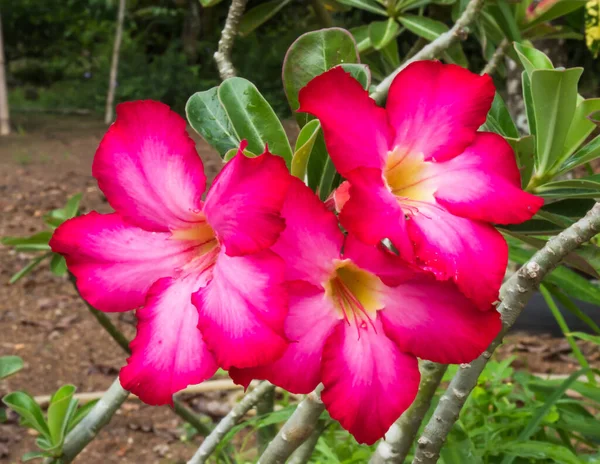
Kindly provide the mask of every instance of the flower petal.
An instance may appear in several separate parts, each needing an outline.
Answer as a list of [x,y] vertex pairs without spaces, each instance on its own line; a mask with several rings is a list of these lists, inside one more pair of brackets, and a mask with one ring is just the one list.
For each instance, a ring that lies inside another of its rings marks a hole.
[[287,296],[284,284],[284,262],[269,249],[258,253],[242,257],[231,257],[223,252],[220,253],[213,271],[213,279],[208,285],[194,294],[192,300],[199,312],[199,326],[210,349],[214,353],[220,367],[227,369],[233,366],[241,368],[258,366],[272,362],[281,356],[288,345],[284,335],[284,323],[287,312]]
[[410,405],[416,396],[420,377],[416,358],[401,352],[396,344],[385,335],[381,323],[378,318],[375,322],[376,333],[371,325],[358,329],[353,325],[339,323],[327,341],[324,349],[322,369],[322,381],[324,385],[322,399],[331,416],[353,435],[359,443],[371,444],[383,437],[393,423]]
[[397,75],[390,88],[387,101],[387,110],[391,126],[396,130],[394,145],[415,153],[423,153],[425,160],[435,159],[439,161],[449,159],[461,153],[474,139],[478,128],[484,123],[496,92],[490,75],[479,76],[457,65],[445,64],[435,61],[417,61],[408,66]]
[[480,355],[501,330],[500,314],[495,311],[479,311],[458,289],[453,283],[436,281],[433,277],[420,276],[411,281],[405,282],[395,287],[387,287],[384,293],[385,309],[380,312],[381,318],[385,332],[402,350],[423,359],[446,364],[468,363]]
[[124,311],[136,308],[143,304],[149,287],[158,279],[175,275],[178,269],[193,258],[195,252],[191,242],[171,239],[170,233],[156,232],[149,232],[129,224],[118,214],[103,215],[95,212],[68,220],[55,231],[50,243],[52,251],[65,255],[68,267],[77,279],[77,286],[83,298],[96,308],[106,312]]
[[387,237],[391,241],[405,259],[412,260],[413,256],[412,247],[407,234],[404,213],[398,201],[385,184],[380,170],[374,169],[361,168],[351,172],[348,177],[351,184],[350,191],[350,198],[345,204],[340,215],[340,221],[343,226],[366,244],[374,245]]
[[112,207],[133,224],[148,230],[161,231],[188,228],[190,222],[196,222],[198,213],[201,208],[201,197],[205,187],[205,177],[202,163],[195,149],[195,144],[186,131],[186,122],[166,105],[155,101],[136,101],[117,105],[117,118],[102,140],[94,158],[92,172]]
[[305,185],[298,178],[293,178],[283,207],[282,214],[286,223],[286,227],[272,249],[286,261],[286,280],[305,280],[319,287],[333,269],[333,260],[339,258],[343,242],[343,235],[339,229],[336,216],[326,208],[325,204]]
[[228,255],[235,256],[256,252],[271,247],[286,225],[280,214],[291,177],[282,158],[266,152],[260,156],[253,158],[246,157],[240,150],[236,156],[226,164],[213,183],[207,195],[204,209],[208,221],[217,234]]
[[336,67],[312,79],[299,93],[300,112],[310,113],[319,119],[323,130],[327,149],[338,171],[344,176],[350,171],[358,167],[368,167],[379,168],[383,167],[384,157],[389,149],[392,138],[392,132],[389,126],[385,110],[376,104],[358,82],[340,67]]
[[434,165],[438,174],[432,181],[436,183],[437,189],[434,195],[437,201],[455,215],[477,220],[502,224],[515,224],[523,222],[531,218],[543,204],[543,199],[521,190],[520,176],[513,151],[509,144],[498,134],[481,132],[464,152],[451,160]]
[[145,403],[153,405],[172,404],[172,395],[192,384],[197,384],[213,376],[217,369],[216,361],[204,342],[201,332],[197,329],[198,312],[191,302],[191,294],[206,283],[203,274],[193,274],[179,279],[166,278],[158,281],[150,289],[145,307],[137,311],[138,324],[136,337],[131,343],[132,355],[127,361],[127,365],[121,369],[120,380],[125,389],[137,395]]
[[286,336],[291,341],[283,356],[273,363],[263,367],[244,369],[231,369],[229,373],[234,381],[247,387],[252,379],[265,379],[286,390],[296,394],[306,394],[314,390],[321,381],[320,371],[323,347],[329,335],[337,324],[342,323],[337,317],[329,300],[325,298],[323,289],[302,281],[296,281],[288,285],[290,304],[289,312],[285,325]]
[[440,279],[454,279],[461,291],[473,301],[481,310],[488,310],[498,298],[498,292],[504,276],[508,258],[508,247],[501,234],[491,225],[455,216],[439,206],[426,203],[418,203],[418,212],[407,222],[409,234],[415,245],[415,253],[425,269],[430,270]]

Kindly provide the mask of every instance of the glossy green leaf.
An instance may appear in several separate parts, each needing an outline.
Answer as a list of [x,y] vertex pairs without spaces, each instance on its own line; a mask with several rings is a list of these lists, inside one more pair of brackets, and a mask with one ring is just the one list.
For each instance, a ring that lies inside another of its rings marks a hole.
[[47,224],[53,228],[55,228],[62,224],[63,222],[76,216],[79,210],[79,206],[82,198],[82,194],[80,193],[75,195],[74,195],[68,199],[66,205],[62,208],[53,210],[48,213],[44,216],[44,219]]
[[338,0],[339,3],[367,11],[384,16],[387,16],[387,12],[377,2],[373,0]]
[[531,75],[531,90],[536,122],[536,164],[540,174],[546,173],[559,158],[562,152],[567,134],[575,111],[577,95],[577,85],[583,70],[581,67],[565,70],[534,70]]
[[283,8],[292,0],[272,0],[260,4],[248,10],[241,18],[239,26],[239,32],[240,36],[246,36],[252,32],[278,13]]
[[14,374],[23,368],[23,361],[20,357],[16,356],[0,356],[0,380],[5,378]]
[[579,150],[571,157],[566,161],[556,175],[560,175],[573,169],[596,159],[600,157],[600,136],[597,136],[591,141]]
[[349,30],[351,34],[352,34],[354,38],[356,43],[356,47],[359,53],[362,53],[367,50],[371,48],[372,46],[369,34],[369,25],[363,25]]
[[308,186],[315,192],[318,190],[326,163],[329,158],[324,139],[323,131],[319,131],[318,133],[308,162],[307,175]]
[[335,167],[330,157],[328,157],[322,172],[321,178],[317,192],[321,200],[324,201],[326,200],[332,191],[333,187],[333,183],[337,172]]
[[486,11],[490,13],[493,17],[503,32],[505,37],[507,37],[510,41],[519,42],[521,39],[521,32],[515,18],[514,6],[506,0],[499,0],[486,6]]
[[19,391],[6,394],[2,400],[5,405],[16,412],[28,425],[38,431],[41,435],[47,439],[50,439],[50,433],[42,412],[40,407],[31,396],[24,392]]
[[44,458],[48,456],[48,454],[42,451],[32,451],[34,452],[29,452],[24,454],[21,458],[21,462],[27,462],[36,459],[40,459]]
[[340,65],[343,69],[351,74],[362,86],[366,90],[368,90],[371,83],[371,76],[370,71],[368,66],[363,64],[347,63]]
[[531,80],[529,76],[525,70],[522,74],[522,84],[523,98],[525,106],[529,132],[530,134],[535,136],[537,133],[537,126],[535,116],[534,106],[531,87]]
[[550,182],[545,184],[538,189],[542,195],[545,190],[568,189],[579,189],[577,190],[585,189],[600,193],[600,173],[582,178],[561,180]]
[[53,274],[60,276],[64,275],[67,271],[67,267],[65,258],[61,255],[53,252],[52,258],[50,264],[50,268]]
[[521,177],[521,183],[523,188],[526,188],[532,176],[535,162],[535,138],[531,135],[530,135],[516,139],[512,138],[506,139],[514,150]]
[[72,385],[65,385],[60,388],[52,395],[48,409],[48,427],[52,443],[56,445],[62,445],[68,424],[71,418],[71,415],[75,412],[77,401],[72,399],[77,388]]
[[299,178],[304,181],[305,179],[308,166],[308,162],[320,129],[320,123],[317,119],[309,121],[301,130],[296,141],[295,151],[292,159],[291,170],[291,174]]
[[530,78],[533,71],[539,69],[555,69],[549,58],[542,52],[532,47],[518,43],[514,43],[514,47],[522,64]]
[[400,28],[394,18],[390,18],[386,21],[380,21],[372,22],[369,26],[369,36],[371,44],[376,50],[380,50],[393,40],[395,40],[399,32]]
[[562,155],[557,164],[561,165],[570,155],[574,153],[593,131],[597,127],[589,118],[593,113],[600,110],[600,98],[582,100],[577,106],[567,134]]
[[533,41],[541,39],[564,39],[583,40],[584,35],[568,26],[564,25],[559,25],[548,23],[540,23],[524,32],[523,37]]
[[49,231],[43,231],[28,237],[3,237],[0,241],[4,246],[14,247],[18,251],[43,251],[50,250],[48,243],[53,233]]
[[490,131],[498,133],[504,137],[518,139],[519,135],[518,129],[515,125],[502,97],[496,92],[490,111],[488,113],[484,129]]
[[330,28],[306,33],[299,37],[288,49],[283,66],[283,77],[285,93],[292,111],[296,116],[299,126],[303,127],[312,117],[304,113],[295,113],[299,107],[298,96],[300,89],[306,85],[310,80],[337,65],[345,63],[358,63],[359,59],[354,40],[349,32],[340,28]]
[[262,154],[268,144],[269,152],[283,157],[289,168],[292,157],[292,150],[283,127],[277,116],[267,101],[250,81],[239,77],[233,77],[224,81],[218,88],[218,96],[239,139],[246,139],[248,143],[248,150],[257,154]]
[[510,442],[500,445],[496,451],[510,455],[510,458],[505,459],[502,464],[511,463],[515,457],[539,459],[545,462],[551,462],[559,464],[581,464],[577,456],[564,446],[548,442],[536,441],[529,441],[525,442]]
[[398,48],[398,40],[393,40],[386,45],[381,51],[381,53],[385,61],[394,69],[399,68],[401,63],[400,56]]
[[529,30],[534,26],[538,24],[548,22],[559,17],[561,17],[584,6],[587,0],[558,0],[549,7],[540,9],[539,13],[534,9],[534,18],[525,23],[525,30]]
[[13,275],[9,281],[9,284],[13,284],[25,276],[32,271],[45,259],[51,256],[53,253],[47,253],[33,259],[24,267],[19,271]]
[[186,113],[188,121],[192,128],[223,157],[227,151],[239,147],[240,139],[236,133],[226,112],[218,98],[218,86],[209,90],[196,93],[189,98],[186,107]]

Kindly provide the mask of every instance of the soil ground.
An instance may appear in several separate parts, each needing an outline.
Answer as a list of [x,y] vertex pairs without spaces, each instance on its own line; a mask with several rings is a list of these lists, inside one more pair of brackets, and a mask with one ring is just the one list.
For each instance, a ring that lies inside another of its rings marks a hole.
[[[89,314],[67,279],[54,276],[44,265],[14,285],[7,285],[10,277],[27,263],[31,257],[0,246],[0,355],[20,355],[25,361],[25,369],[0,384],[0,396],[10,391],[22,389],[33,395],[50,394],[63,384],[72,382],[80,392],[99,391],[107,389],[126,358],[122,351]],[[24,236],[44,229],[42,216],[51,209],[62,207],[69,196],[83,191],[82,211],[110,212],[109,207],[91,174],[93,154],[106,128],[100,120],[87,116],[17,115],[13,121],[19,129],[13,135],[0,139],[0,236]],[[185,462],[193,453],[201,439],[186,440],[182,421],[167,407],[150,407],[137,402],[127,402],[110,423],[77,459],[75,463],[170,463]],[[512,335],[500,351],[500,357],[517,355],[516,366],[534,372],[559,374],[573,371],[577,365],[565,343],[544,336]],[[18,425],[12,416],[8,423],[0,425],[0,463],[17,463],[25,452],[34,450],[34,437]],[[187,398],[188,405],[201,412],[227,410],[232,395],[218,392]],[[222,162],[206,143],[198,139],[197,147],[210,180],[219,171]],[[131,338],[136,331],[133,314],[110,315],[116,325]],[[592,361],[598,362],[600,354],[589,351]]]

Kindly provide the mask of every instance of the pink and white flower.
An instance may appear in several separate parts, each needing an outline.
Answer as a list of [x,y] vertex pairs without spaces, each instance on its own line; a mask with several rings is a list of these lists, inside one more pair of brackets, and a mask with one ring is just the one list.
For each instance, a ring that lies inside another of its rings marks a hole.
[[286,275],[291,306],[284,326],[290,344],[283,356],[271,365],[248,369],[231,369],[230,374],[235,381],[247,386],[253,378],[266,379],[294,393],[309,393],[322,381],[324,387],[322,398],[330,414],[360,442],[371,444],[383,436],[391,425],[412,402],[418,389],[419,379],[417,357],[443,363],[468,363],[481,354],[501,329],[500,315],[495,311],[480,311],[450,281],[440,282],[430,274],[409,264],[380,245],[366,245],[350,235],[345,239],[339,228],[336,216],[298,179],[293,179],[282,212],[287,225],[272,249],[286,260]]
[[389,91],[386,108],[379,107],[357,81],[339,67],[318,76],[299,92],[300,111],[312,114],[320,120],[329,153],[339,173],[348,180],[350,187],[340,214],[341,224],[363,242],[373,245],[387,237],[406,259],[434,272],[439,279],[454,279],[460,289],[482,309],[486,311],[497,298],[508,260],[507,244],[492,224],[514,224],[530,219],[543,204],[543,200],[523,191],[513,150],[499,134],[476,131],[484,123],[496,90],[489,75],[479,76],[463,68],[434,61],[422,61],[408,65],[394,80]]
[[162,103],[150,101],[140,101],[118,105],[116,120],[102,140],[93,162],[93,173],[115,213],[105,215],[94,212],[67,221],[57,229],[50,243],[53,251],[65,255],[69,269],[77,279],[77,286],[84,299],[102,311],[117,312],[135,309],[138,318],[137,335],[131,344],[132,354],[119,374],[123,386],[150,404],[171,404],[173,393],[211,377],[218,367],[252,367],[273,361],[282,355],[287,345],[283,322],[287,313],[287,296],[284,285],[284,263],[270,248],[286,225],[280,214],[290,178],[282,158],[267,153],[250,160],[240,152],[223,168],[202,202],[206,179],[193,140],[186,134],[186,122]]

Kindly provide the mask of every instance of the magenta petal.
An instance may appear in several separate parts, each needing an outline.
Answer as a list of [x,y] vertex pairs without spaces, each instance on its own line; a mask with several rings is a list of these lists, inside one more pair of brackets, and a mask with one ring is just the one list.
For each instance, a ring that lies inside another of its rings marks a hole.
[[375,245],[385,238],[389,238],[405,259],[412,260],[413,256],[412,246],[408,238],[404,214],[397,198],[393,195],[385,184],[380,170],[363,168],[356,170],[349,174],[348,178],[351,184],[349,200],[345,203],[340,216],[340,222],[347,230],[354,234],[363,242],[370,245]]
[[284,262],[269,249],[258,253],[242,257],[231,257],[221,251],[214,266],[212,282],[193,295],[192,301],[198,309],[199,317],[199,326],[210,349],[214,353],[220,367],[227,369],[233,366],[241,368],[258,366],[272,362],[282,355],[287,345],[284,333],[284,323],[287,312],[287,295],[284,285]]
[[404,351],[423,359],[446,364],[468,363],[480,355],[497,335],[501,328],[500,314],[495,311],[479,311],[458,289],[453,283],[436,281],[432,278],[420,276],[412,281],[405,282],[395,287],[388,287],[385,291],[385,309],[380,313],[385,333]]
[[299,281],[288,284],[290,303],[289,313],[285,325],[285,330],[290,343],[283,356],[273,363],[266,366],[247,369],[230,369],[230,375],[236,383],[247,386],[252,379],[265,379],[276,385],[296,394],[306,394],[314,390],[320,382],[320,372],[323,347],[329,335],[337,324],[341,324],[329,300],[325,298],[323,289],[304,282]]
[[271,247],[285,226],[285,221],[279,216],[283,205],[291,177],[282,158],[266,152],[262,155],[254,158],[248,158],[240,151],[233,159],[226,164],[213,183],[207,195],[204,209],[208,221],[217,234],[228,255],[235,256],[256,252]]
[[338,171],[344,176],[349,172],[358,167],[382,168],[392,139],[392,131],[388,123],[385,110],[376,104],[358,82],[340,67],[336,67],[318,76],[309,82],[299,93],[300,112],[310,113],[319,119],[323,130],[328,151]]
[[445,64],[435,61],[418,61],[411,64],[399,73],[392,83],[389,92],[386,106],[391,126],[397,131],[393,145],[414,153],[423,153],[425,160],[435,159],[439,161],[449,159],[461,153],[474,139],[478,128],[484,123],[496,92],[490,75],[479,76],[457,65]]
[[299,179],[293,178],[283,207],[282,214],[286,222],[286,227],[272,249],[286,261],[286,280],[305,280],[319,287],[333,269],[333,260],[339,258],[343,242],[343,235],[339,228],[336,216],[326,208],[325,204],[306,186]]
[[69,270],[77,277],[77,286],[83,298],[96,308],[106,312],[125,311],[141,306],[145,302],[146,293],[152,284],[160,278],[172,276],[195,255],[194,249],[188,242],[171,239],[169,233],[149,232],[126,223],[118,214],[103,215],[95,212],[68,220],[55,231],[50,243],[52,250],[65,256]]
[[191,294],[206,282],[204,276],[197,274],[178,279],[164,278],[155,283],[149,291],[146,306],[136,312],[138,320],[137,335],[130,345],[132,354],[120,372],[120,379],[124,388],[140,397],[145,403],[153,405],[172,404],[172,395],[192,384],[198,384],[214,375],[217,369],[217,365],[212,354],[207,348],[201,333],[197,328],[198,312],[191,302]]
[[195,149],[195,144],[186,131],[186,122],[166,105],[153,101],[136,101],[117,105],[117,119],[109,129],[101,142],[94,159],[92,171],[112,207],[131,223],[148,230],[163,231],[188,228],[190,222],[196,222],[198,213],[201,208],[201,197],[206,185],[202,163]]
[[479,132],[473,143],[461,154],[446,162],[434,165],[438,174],[434,181],[437,188],[435,195],[437,201],[454,214],[472,219],[501,224],[516,224],[531,219],[543,204],[544,200],[522,190],[520,176],[513,151],[509,144],[499,134]]
[[393,423],[410,405],[416,396],[420,377],[416,358],[400,351],[397,345],[385,335],[381,323],[378,318],[374,323],[377,333],[370,325],[359,329],[355,326],[342,323],[338,324],[326,343],[323,356],[322,373],[322,381],[325,387],[322,393],[322,399],[331,416],[353,435],[359,443],[371,444],[383,437]]
[[453,279],[464,294],[473,300],[480,310],[488,310],[498,298],[498,292],[504,276],[508,259],[508,247],[501,234],[492,225],[455,216],[439,206],[419,202],[418,207],[419,212],[408,221],[408,233],[415,245],[415,253],[426,269],[433,271],[439,279]]

